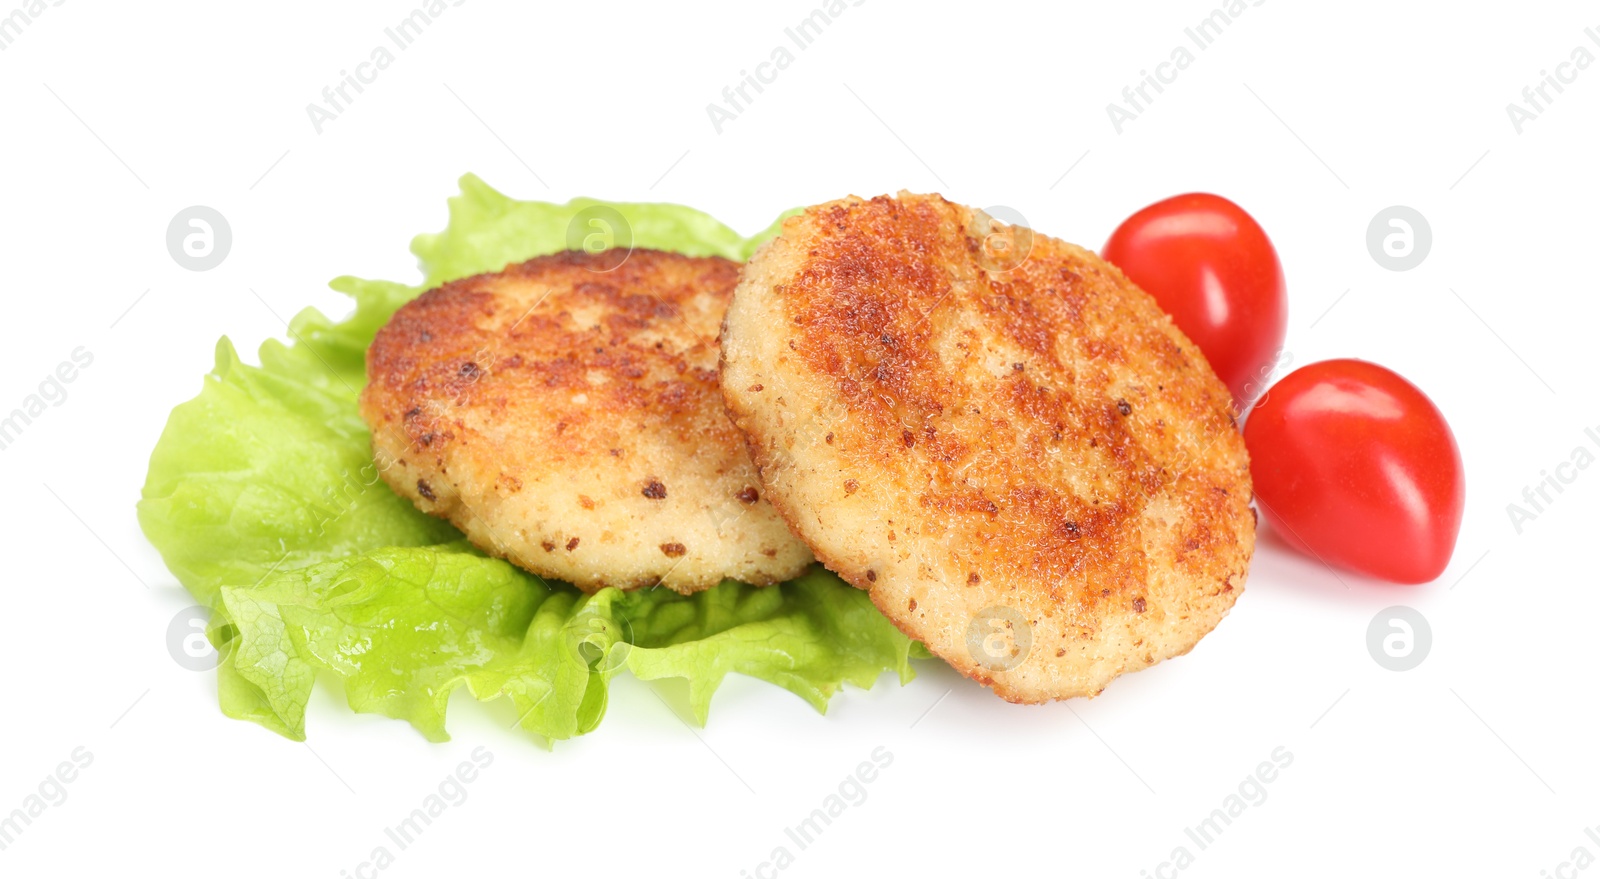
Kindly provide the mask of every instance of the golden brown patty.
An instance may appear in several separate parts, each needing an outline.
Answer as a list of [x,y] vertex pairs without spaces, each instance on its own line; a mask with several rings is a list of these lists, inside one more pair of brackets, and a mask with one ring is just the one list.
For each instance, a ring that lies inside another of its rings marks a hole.
[[1255,537],[1246,451],[1229,415],[1230,395],[1196,347],[1119,270],[1079,247],[1004,225],[939,197],[906,195],[825,203],[795,217],[746,266],[723,328],[723,390],[736,423],[746,432],[769,498],[823,563],[860,588],[904,631],[961,671],[1014,702],[1097,694],[1113,677],[1186,652],[1226,614],[1243,587]]
[[478,546],[538,574],[565,580],[587,591],[663,585],[684,593],[709,588],[727,577],[761,585],[797,576],[812,557],[763,498],[742,438],[724,410],[717,384],[717,331],[740,269],[729,260],[638,250],[616,267],[619,252],[563,252],[435,288],[399,309],[370,346],[361,405],[386,482],[425,511],[451,520]]

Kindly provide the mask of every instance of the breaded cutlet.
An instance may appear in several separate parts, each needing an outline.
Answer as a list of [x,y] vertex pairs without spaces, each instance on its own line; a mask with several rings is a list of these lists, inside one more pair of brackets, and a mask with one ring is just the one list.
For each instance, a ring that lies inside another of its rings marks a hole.
[[454,522],[476,546],[542,576],[563,580],[590,592],[609,586],[630,589],[660,585],[689,594],[730,578],[762,586],[797,576],[813,559],[763,497],[742,436],[728,419],[718,387],[718,329],[740,268],[727,260],[636,249],[633,253],[565,251],[445,284],[404,305],[380,331],[368,352],[368,384],[361,396],[361,412],[371,428],[375,458],[388,484],[423,510]]
[[930,194],[826,202],[790,219],[745,267],[722,331],[722,387],[733,419],[745,433],[767,497],[825,565],[864,591],[899,628],[960,671],[1012,701],[1033,702],[1097,694],[1115,677],[1187,652],[1225,616],[1243,589],[1255,539],[1247,452],[1230,415],[1231,398],[1202,355],[1149,296],[1097,255]]

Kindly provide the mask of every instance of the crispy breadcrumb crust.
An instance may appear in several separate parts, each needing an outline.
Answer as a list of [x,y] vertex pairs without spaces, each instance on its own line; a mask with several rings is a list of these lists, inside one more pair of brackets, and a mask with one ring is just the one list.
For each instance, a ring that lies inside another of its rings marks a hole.
[[1095,254],[930,195],[848,199],[815,206],[792,219],[746,266],[723,327],[722,388],[735,423],[745,432],[767,496],[826,566],[863,590],[896,625],[962,672],[1013,702],[1034,702],[1097,694],[1115,677],[1186,652],[1218,624],[1243,589],[1255,538],[1247,453],[1230,415],[1231,397],[1198,350],[1143,291]]
[[368,384],[361,396],[361,410],[372,431],[374,455],[388,484],[423,510],[454,522],[475,545],[539,575],[563,580],[591,592],[610,585],[626,589],[663,585],[689,594],[731,578],[763,586],[799,575],[812,557],[763,498],[742,437],[726,415],[717,382],[717,331],[739,273],[736,262],[637,249],[624,257],[621,251],[559,253],[434,288],[398,310],[368,350]]

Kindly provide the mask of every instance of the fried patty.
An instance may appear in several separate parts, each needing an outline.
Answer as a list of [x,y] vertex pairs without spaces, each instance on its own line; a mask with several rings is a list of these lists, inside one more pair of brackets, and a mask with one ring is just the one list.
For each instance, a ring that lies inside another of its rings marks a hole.
[[537,574],[566,581],[590,592],[609,586],[629,589],[662,585],[686,593],[708,588],[728,577],[761,586],[797,576],[813,558],[763,497],[742,437],[725,412],[717,380],[718,329],[738,276],[738,263],[637,249],[630,254],[568,251],[446,284],[404,305],[379,332],[367,355],[368,385],[361,395],[361,411],[372,431],[374,454],[388,484],[424,511],[452,521],[477,546]]
[[745,268],[723,327],[722,386],[733,419],[746,434],[768,497],[823,563],[860,589],[900,628],[960,671],[1013,702],[1097,695],[1112,678],[1187,652],[1223,618],[1243,588],[1255,538],[1247,453],[1230,415],[1231,397],[1200,352],[1145,293],[1097,255],[941,199],[902,193],[898,198],[842,199],[793,216]]

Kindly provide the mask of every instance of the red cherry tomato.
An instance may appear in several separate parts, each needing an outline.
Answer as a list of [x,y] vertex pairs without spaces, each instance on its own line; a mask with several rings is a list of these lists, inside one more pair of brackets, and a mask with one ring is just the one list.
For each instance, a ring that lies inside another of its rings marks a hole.
[[1420,389],[1390,370],[1368,362],[1344,358],[1308,364],[1284,377],[1254,406],[1244,428],[1255,492],[1262,512],[1290,545],[1326,562],[1399,583],[1419,583],[1436,579],[1448,565],[1457,538],[1465,499],[1463,466],[1456,442],[1441,412]]
[[1270,374],[1286,333],[1287,305],[1284,277],[1276,251],[1260,225],[1237,204],[1214,194],[1190,193],[1155,203],[1132,215],[1115,230],[1103,249],[1103,257],[1119,267],[1133,282],[1152,295],[1178,326],[1203,352],[1216,374],[1231,390],[1238,405],[1247,405]]

